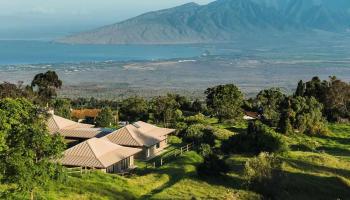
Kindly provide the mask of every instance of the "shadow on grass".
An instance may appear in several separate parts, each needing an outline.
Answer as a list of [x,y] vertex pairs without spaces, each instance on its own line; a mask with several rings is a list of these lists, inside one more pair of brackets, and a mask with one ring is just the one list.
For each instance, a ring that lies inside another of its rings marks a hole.
[[317,176],[308,174],[298,173],[286,173],[285,178],[282,182],[281,189],[277,191],[274,195],[274,199],[286,199],[311,200],[315,199],[320,200],[325,199],[348,199],[350,196],[350,188],[341,178],[335,177],[331,177]]
[[348,178],[350,178],[350,170],[341,169],[328,167],[324,166],[315,165],[310,163],[298,160],[292,159],[283,159],[284,161],[293,167],[307,172],[314,173],[331,173],[335,175],[339,175]]
[[247,132],[246,128],[242,128],[232,127],[228,127],[230,128],[226,128],[226,129],[235,133],[238,133],[243,134]]
[[173,159],[172,162],[168,163],[162,167],[158,168],[153,168],[141,170],[137,173],[142,174],[152,173],[156,174],[161,175],[165,174],[169,176],[169,181],[159,187],[154,189],[145,195],[141,196],[140,199],[149,199],[155,195],[162,192],[168,188],[172,187],[172,186],[183,179],[187,178],[191,178],[195,176],[195,171],[188,171],[187,172],[186,167],[195,167],[200,161],[198,157],[193,157],[193,153],[191,157],[191,154],[187,155],[186,154],[184,155]]
[[345,156],[350,157],[350,150],[348,149],[341,148],[337,147],[320,147],[318,148],[317,149],[317,150],[322,151],[324,151],[329,154],[335,156]]
[[[331,140],[336,142],[340,144],[346,145],[350,145],[350,138],[335,137],[333,136],[317,136],[317,137],[322,139]],[[349,134],[350,136],[350,133]]]
[[313,148],[307,145],[303,144],[294,144],[289,146],[290,150],[295,151],[310,152],[315,152],[318,150],[315,148]]

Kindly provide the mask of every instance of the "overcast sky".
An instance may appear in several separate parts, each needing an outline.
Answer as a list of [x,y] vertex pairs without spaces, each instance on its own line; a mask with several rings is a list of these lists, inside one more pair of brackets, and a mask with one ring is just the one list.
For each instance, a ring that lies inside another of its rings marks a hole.
[[[191,2],[190,0],[0,0],[0,39],[50,39],[64,35],[73,33],[117,22],[141,14],[145,12],[167,8]],[[214,0],[193,0],[199,4],[206,4]]]

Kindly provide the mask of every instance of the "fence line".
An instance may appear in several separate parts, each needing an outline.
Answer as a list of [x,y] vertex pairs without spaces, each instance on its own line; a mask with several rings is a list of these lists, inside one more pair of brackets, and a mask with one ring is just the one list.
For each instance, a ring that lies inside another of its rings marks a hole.
[[97,170],[93,168],[84,167],[80,166],[81,167],[64,168],[66,169],[66,173],[69,174],[87,174],[92,172]]
[[168,159],[175,158],[179,156],[183,155],[183,153],[187,152],[194,149],[195,146],[194,143],[190,143],[192,144],[188,144],[177,149],[172,150],[169,152],[167,152],[165,156],[160,156],[160,158],[151,163],[147,163],[146,168],[150,167],[149,166],[149,165],[154,168],[157,167],[163,166],[167,161]]

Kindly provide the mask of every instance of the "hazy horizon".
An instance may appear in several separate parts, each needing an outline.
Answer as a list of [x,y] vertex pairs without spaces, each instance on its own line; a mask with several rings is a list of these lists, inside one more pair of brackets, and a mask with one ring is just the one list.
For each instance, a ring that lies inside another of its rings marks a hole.
[[0,39],[4,40],[8,39],[12,40],[31,39],[53,39],[62,36],[83,31],[124,20],[146,12],[173,7],[187,3],[192,2],[200,4],[206,4],[214,0],[174,0],[170,1],[158,0],[154,1],[148,0],[141,1],[131,0],[127,1],[121,0],[106,0],[102,1],[94,0],[76,0],[72,1],[66,0],[57,1],[49,0],[4,0],[0,2],[1,11],[0,14],[0,21],[2,25],[0,28]]

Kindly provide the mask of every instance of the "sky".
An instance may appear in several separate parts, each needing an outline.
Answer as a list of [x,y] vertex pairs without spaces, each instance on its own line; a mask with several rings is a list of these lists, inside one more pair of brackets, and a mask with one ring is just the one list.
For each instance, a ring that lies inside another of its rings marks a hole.
[[176,6],[191,2],[195,2],[199,4],[206,4],[214,0],[125,0],[0,0],[0,39],[45,39],[49,40],[71,34],[118,22],[131,17],[147,12]]

